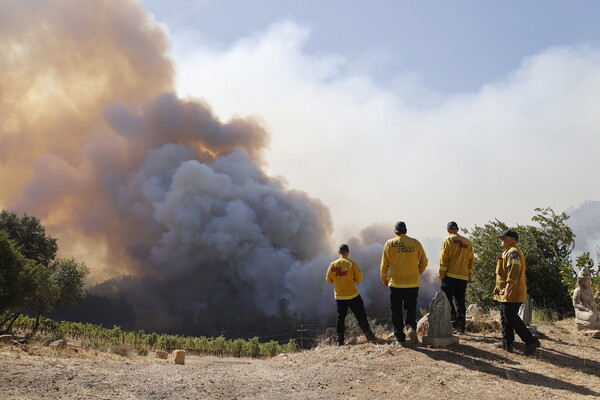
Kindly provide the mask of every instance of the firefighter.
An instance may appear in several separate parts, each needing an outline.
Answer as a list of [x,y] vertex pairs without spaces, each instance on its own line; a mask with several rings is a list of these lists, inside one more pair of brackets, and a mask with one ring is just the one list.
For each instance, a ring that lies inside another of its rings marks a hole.
[[357,320],[359,325],[365,335],[367,340],[371,342],[377,341],[369,325],[363,301],[356,286],[356,282],[360,282],[364,279],[357,263],[348,258],[350,251],[347,244],[340,245],[338,253],[340,257],[329,265],[326,275],[326,282],[334,284],[334,296],[336,300],[337,310],[337,319],[336,323],[337,339],[338,346],[344,345],[345,336],[345,319],[349,307]]
[[450,303],[451,309],[451,317],[453,328],[464,334],[466,322],[466,306],[465,302],[467,283],[471,281],[473,269],[474,257],[474,253],[472,243],[464,237],[458,234],[459,228],[455,221],[452,221],[447,224],[447,231],[450,235],[443,240],[440,256],[439,278],[442,280],[441,289],[446,295]]
[[502,341],[495,345],[509,352],[513,353],[514,331],[525,343],[525,355],[533,355],[541,344],[539,340],[533,336],[518,314],[518,310],[526,298],[527,289],[526,284],[526,264],[524,255],[518,246],[518,234],[512,230],[507,230],[498,235],[501,240],[501,245],[504,250],[501,257],[497,257],[496,276],[496,283],[493,294],[494,299],[500,302],[500,311],[502,327]]
[[[385,243],[382,255],[380,269],[381,281],[383,285],[389,287],[391,315],[396,340],[403,346],[406,342],[406,334],[411,341],[417,341],[416,326],[416,312],[418,293],[420,282],[419,278],[427,266],[428,261],[422,246],[419,241],[406,235],[407,231],[405,222],[400,221],[395,224],[394,232],[396,236]],[[403,318],[403,307],[406,312],[406,322]],[[406,324],[406,333],[403,331]]]

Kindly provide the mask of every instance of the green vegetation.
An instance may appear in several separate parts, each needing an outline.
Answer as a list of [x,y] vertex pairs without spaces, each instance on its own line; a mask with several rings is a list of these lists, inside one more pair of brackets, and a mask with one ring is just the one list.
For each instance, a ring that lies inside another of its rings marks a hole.
[[[562,315],[573,312],[570,296],[571,286],[576,273],[571,265],[570,254],[574,247],[574,233],[564,222],[569,218],[565,213],[557,214],[550,208],[541,209],[536,208],[537,214],[531,219],[539,226],[519,225],[514,229],[519,235],[519,244],[526,256],[527,264],[527,279],[528,293],[535,303],[540,308],[552,310]],[[476,256],[473,281],[468,287],[466,300],[470,303],[476,303],[486,309],[496,308],[497,304],[492,298],[491,294],[495,285],[495,277],[496,257],[501,255],[502,251],[497,234],[509,228],[506,224],[495,219],[482,227],[476,226],[468,233],[473,243]]]
[[84,264],[71,259],[56,259],[58,248],[55,239],[47,235],[44,228],[36,217],[28,216],[18,217],[15,213],[2,210],[0,214],[0,314],[4,314],[0,321],[0,331],[4,326],[6,331],[10,331],[16,319],[25,311],[33,311],[36,315],[36,321],[32,327],[31,335],[39,328],[40,318],[55,308],[62,306],[67,307],[75,304],[84,298],[84,280],[89,271]]
[[[150,333],[142,331],[124,331],[118,326],[108,329],[98,325],[65,321],[59,322],[46,318],[41,318],[39,322],[39,333],[50,337],[54,340],[67,337],[81,341],[83,348],[93,349],[110,352],[127,357],[134,352],[143,356],[154,350],[164,350],[170,352],[176,349],[185,350],[188,354],[201,355],[262,358],[275,356],[279,354],[296,352],[298,348],[295,340],[291,339],[286,343],[281,344],[276,341],[260,342],[259,338],[255,337],[249,340],[237,339],[227,339],[222,336],[216,338],[196,337]],[[30,330],[36,322],[36,319],[21,315],[15,320],[14,327],[23,330]]]

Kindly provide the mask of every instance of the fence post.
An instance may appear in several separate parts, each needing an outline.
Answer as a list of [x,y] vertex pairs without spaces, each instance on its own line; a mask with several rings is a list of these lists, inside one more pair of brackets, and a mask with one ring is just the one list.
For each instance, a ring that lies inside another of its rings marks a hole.
[[300,332],[300,346],[302,352],[303,346],[303,333],[306,332],[306,329],[304,329],[302,323],[299,329],[296,331]]

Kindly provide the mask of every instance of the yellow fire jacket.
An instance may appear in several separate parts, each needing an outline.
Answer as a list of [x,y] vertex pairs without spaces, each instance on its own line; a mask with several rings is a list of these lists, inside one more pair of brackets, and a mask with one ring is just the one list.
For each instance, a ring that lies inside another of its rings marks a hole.
[[[526,269],[525,256],[517,246],[513,246],[504,251],[501,257],[497,257],[496,276],[496,283],[493,294],[493,298],[499,302],[520,303],[525,302],[527,290],[526,283]],[[503,299],[508,281],[514,284],[508,299]]]
[[472,243],[464,237],[458,234],[452,233],[442,243],[440,258],[439,277],[443,279],[447,276],[453,278],[464,280],[471,281],[473,269],[474,257],[474,253]]
[[354,298],[359,294],[355,284],[355,282],[360,282],[364,279],[357,263],[347,257],[341,256],[340,258],[331,263],[328,268],[326,275],[326,283],[334,283],[334,296],[336,300],[348,300]]
[[426,269],[428,261],[422,246],[419,241],[404,234],[399,234],[396,238],[392,238],[385,243],[382,256],[380,268],[381,280],[384,283],[388,282],[388,286],[399,288],[420,287],[419,277]]

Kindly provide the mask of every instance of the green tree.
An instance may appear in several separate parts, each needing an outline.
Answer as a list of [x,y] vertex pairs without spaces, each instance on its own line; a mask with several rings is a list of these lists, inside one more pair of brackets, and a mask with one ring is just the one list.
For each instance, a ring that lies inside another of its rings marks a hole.
[[58,248],[56,239],[46,235],[45,229],[38,218],[31,216],[24,215],[23,217],[18,217],[16,213],[3,210],[0,213],[0,230],[4,230],[19,249],[23,256],[45,266],[49,267],[55,259]]
[[[9,320],[7,330],[11,329],[12,324],[25,309],[31,307],[36,314],[35,323],[32,330],[32,335],[38,329],[41,317],[58,306],[71,306],[85,298],[84,285],[84,280],[89,270],[83,264],[71,259],[55,259],[58,248],[56,239],[47,235],[44,228],[39,219],[26,215],[19,217],[15,213],[4,210],[0,213],[0,230],[4,236],[0,237],[1,241],[6,242],[3,253],[12,261],[8,264],[3,262],[0,268],[0,313],[13,309],[12,314],[0,321],[0,328]],[[3,283],[10,280],[12,287],[9,292],[7,284]],[[10,258],[11,250],[16,254]],[[5,295],[1,289],[6,286]]]
[[470,236],[473,245],[475,256],[472,281],[467,287],[467,301],[470,303],[475,303],[488,310],[497,306],[497,304],[492,298],[492,293],[495,286],[495,279],[496,259],[501,253],[502,249],[497,235],[508,228],[506,224],[496,219],[495,221],[491,221],[482,227],[476,225],[471,231],[465,229],[465,233]]
[[83,263],[79,263],[73,259],[58,259],[54,264],[53,268],[52,279],[59,289],[59,295],[54,306],[59,306],[70,307],[78,303],[85,298],[86,294],[84,289],[85,279],[90,270]]
[[[574,275],[574,271],[571,266],[570,255],[574,247],[574,233],[564,222],[569,218],[565,213],[557,214],[550,208],[535,208],[537,214],[531,219],[539,226],[525,225],[518,225],[513,229],[519,233],[519,245],[526,256],[528,293],[537,306],[554,310],[560,313],[567,313],[572,312],[570,297],[569,281]],[[468,233],[471,237],[476,255],[473,282],[468,286],[467,297],[469,302],[476,303],[488,309],[495,307],[497,303],[493,300],[491,294],[495,284],[495,275],[496,257],[501,256],[502,250],[497,235],[504,230],[509,229],[507,225],[495,219],[482,227],[475,226],[473,230]]]
[[[0,315],[2,315],[12,308],[23,307],[34,292],[36,287],[35,272],[37,265],[33,260],[29,260],[23,256],[16,246],[5,231],[0,230]],[[0,328],[12,317],[9,314],[0,320]]]
[[531,219],[540,226],[528,226],[520,227],[520,245],[527,258],[527,269],[528,291],[530,297],[534,299],[538,307],[554,310],[562,314],[573,312],[572,303],[570,297],[570,280],[574,278],[576,273],[571,264],[571,253],[575,244],[575,236],[570,227],[566,226],[566,220],[570,217],[565,213],[557,214],[550,208],[536,208],[537,214]]
[[39,264],[35,271],[36,281],[36,289],[31,299],[32,301],[32,306],[36,313],[35,323],[30,334],[34,335],[39,327],[42,316],[54,308],[56,302],[60,295],[60,289],[53,278],[51,268]]

